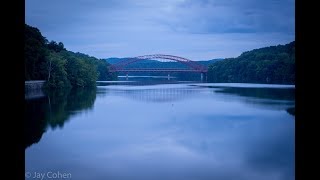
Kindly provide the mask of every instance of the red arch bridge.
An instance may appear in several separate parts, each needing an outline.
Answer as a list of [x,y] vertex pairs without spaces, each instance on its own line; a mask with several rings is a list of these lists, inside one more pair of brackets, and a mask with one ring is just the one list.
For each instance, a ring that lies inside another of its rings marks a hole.
[[[128,73],[131,72],[164,72],[168,73],[168,79],[170,79],[170,73],[175,72],[193,72],[200,73],[201,75],[201,80],[203,80],[203,77],[207,75],[207,67],[204,66],[194,61],[181,57],[170,55],[158,54],[154,54],[152,55],[146,55],[135,57],[124,58],[124,60],[110,66],[109,67],[109,72],[113,73],[118,72],[122,72],[126,73],[126,77],[128,78]],[[144,60],[164,60],[175,61],[180,63],[186,65],[187,68],[128,68],[127,66],[130,64],[138,62]]]

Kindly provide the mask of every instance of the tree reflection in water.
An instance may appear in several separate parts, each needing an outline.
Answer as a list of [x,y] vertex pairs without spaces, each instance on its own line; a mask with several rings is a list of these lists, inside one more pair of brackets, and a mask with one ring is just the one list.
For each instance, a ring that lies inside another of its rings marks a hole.
[[48,128],[56,129],[57,127],[62,128],[65,122],[67,122],[73,116],[81,112],[86,111],[92,109],[96,98],[96,88],[80,88],[75,89],[57,90],[46,91],[44,97],[29,99],[25,99],[25,149],[35,143],[39,142],[44,132],[46,132]]
[[295,116],[295,89],[293,88],[255,88],[233,87],[220,87],[216,86],[218,87],[209,87],[212,88],[216,88],[218,89],[213,92],[218,93],[240,97],[248,97],[252,99],[245,99],[246,103],[250,103],[259,106],[269,107],[273,108],[278,106],[282,108],[283,107],[288,107],[285,109],[287,113],[293,116]]

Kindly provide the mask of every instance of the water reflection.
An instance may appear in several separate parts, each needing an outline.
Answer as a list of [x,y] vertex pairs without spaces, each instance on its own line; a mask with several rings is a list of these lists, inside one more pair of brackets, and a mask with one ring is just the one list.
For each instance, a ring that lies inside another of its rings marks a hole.
[[214,92],[228,94],[246,97],[252,97],[261,99],[278,100],[287,100],[294,101],[295,99],[295,89],[293,88],[253,88],[235,87],[223,87],[221,90],[220,88]]
[[[281,180],[294,179],[294,116],[294,90],[262,89],[251,89],[220,87],[213,88],[192,86],[184,84],[167,84],[165,85],[145,85],[141,86],[127,85],[116,85],[100,86],[95,90],[62,93],[56,92],[47,93],[45,98],[40,98],[26,101],[26,106],[30,106],[25,116],[34,116],[28,120],[29,125],[27,129],[30,147],[26,149],[26,171],[64,171],[72,173],[72,179],[131,179],[170,179],[174,180],[213,179],[237,179],[241,180],[270,179]],[[63,127],[59,132],[53,129],[57,127]],[[80,113],[90,111],[87,115]],[[30,145],[42,139],[39,143]]]
[[182,100],[188,98],[190,98],[195,95],[199,93],[199,90],[195,89],[187,88],[158,88],[156,89],[144,89],[134,90],[122,89],[114,90],[112,91],[112,95],[125,97],[128,98],[138,101],[147,102],[154,102],[158,103],[165,102],[172,102]]
[[43,134],[49,126],[52,129],[58,128],[63,128],[64,125],[70,118],[78,113],[84,112],[92,109],[94,102],[96,98],[96,88],[84,89],[83,87],[78,89],[70,89],[51,91],[46,91],[43,96],[37,96],[37,98],[27,98],[25,101],[25,148],[26,148],[35,143],[39,142]]
[[215,93],[221,94],[224,98],[227,97],[227,99],[234,99],[239,100],[248,104],[254,105],[256,107],[281,110],[285,109],[290,115],[295,115],[295,88],[257,88],[235,87],[218,87],[212,86],[207,88],[213,88]]
[[108,91],[110,92],[109,96],[119,96],[131,99],[138,101],[159,103],[164,102],[172,102],[184,100],[196,97],[204,93],[208,93],[208,88],[212,90],[213,96],[211,97],[224,99],[226,101],[239,101],[255,106],[256,108],[286,110],[289,114],[294,116],[295,106],[295,88],[262,88],[228,87],[214,86],[204,87],[193,85],[170,85],[170,89],[165,85],[156,85],[144,84],[138,88],[134,82],[129,82],[134,84],[126,85],[124,86],[122,82],[121,85],[105,84],[100,84],[99,91],[104,92]]

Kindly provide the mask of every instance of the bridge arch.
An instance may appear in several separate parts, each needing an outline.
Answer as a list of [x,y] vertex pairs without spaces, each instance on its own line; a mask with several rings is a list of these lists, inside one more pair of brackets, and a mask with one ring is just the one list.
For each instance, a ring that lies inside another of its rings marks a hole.
[[[160,54],[155,54],[151,55],[146,55],[134,57],[124,58],[126,59],[118,63],[114,64],[109,67],[109,71],[112,72],[122,72],[126,71],[139,72],[143,71],[144,72],[148,71],[157,72],[194,72],[207,73],[207,67],[204,66],[194,61],[182,57],[170,55]],[[191,68],[191,70],[179,69],[159,68],[139,69],[125,69],[126,66],[133,63],[145,60],[156,60],[158,59],[162,59],[171,60],[182,63]]]

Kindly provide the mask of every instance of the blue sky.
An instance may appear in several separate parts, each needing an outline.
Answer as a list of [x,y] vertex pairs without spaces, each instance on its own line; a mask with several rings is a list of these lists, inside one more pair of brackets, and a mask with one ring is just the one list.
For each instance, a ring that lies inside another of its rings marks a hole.
[[209,59],[235,57],[239,56],[242,52],[262,47],[288,43],[295,40],[295,0],[289,0],[56,0],[52,1],[46,0],[25,0],[25,22],[29,25],[39,28],[43,36],[49,40],[62,41],[67,49],[76,52],[81,52],[98,58],[119,57],[130,57],[151,54],[170,54],[196,60],[205,60]]

